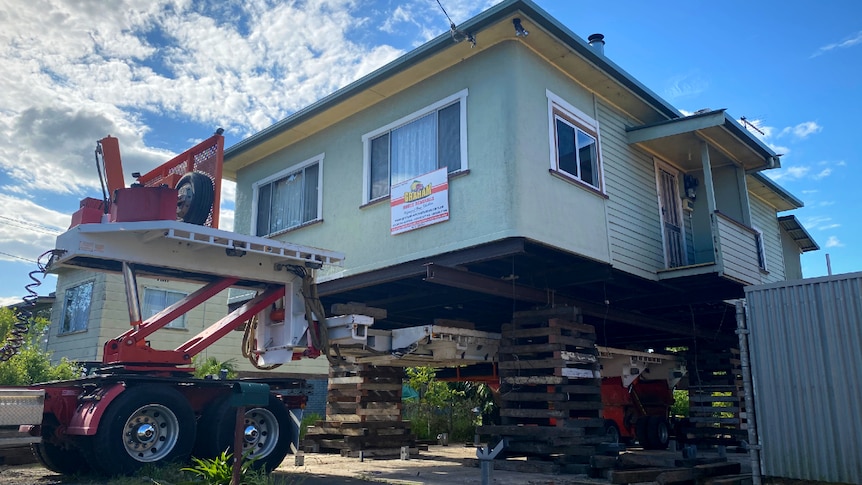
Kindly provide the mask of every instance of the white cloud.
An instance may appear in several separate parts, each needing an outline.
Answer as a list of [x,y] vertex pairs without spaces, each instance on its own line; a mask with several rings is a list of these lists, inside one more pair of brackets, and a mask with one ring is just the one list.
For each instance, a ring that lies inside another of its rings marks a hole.
[[830,236],[827,240],[824,245],[827,248],[839,247],[843,247],[844,245],[838,238],[834,236]]
[[670,100],[676,100],[695,96],[707,90],[709,86],[708,81],[695,73],[678,75],[667,82],[668,86],[665,88],[664,95]]
[[799,140],[805,139],[811,135],[821,132],[823,128],[814,121],[809,121],[807,122],[800,123],[792,127],[788,127],[784,128],[779,136],[790,134]]
[[823,231],[837,228],[842,226],[840,224],[833,222],[832,218],[828,216],[809,216],[804,218],[802,222],[803,226],[812,231]]
[[835,49],[848,48],[856,45],[862,43],[862,31],[860,31],[847,37],[843,41],[832,43],[822,46],[814,53],[809,57],[813,58],[824,54]]
[[768,175],[771,178],[776,181],[783,180],[797,180],[806,177],[810,171],[810,167],[795,165],[793,166],[783,166],[782,168],[775,170],[771,170]]
[[815,180],[819,180],[824,178],[828,176],[832,173],[832,169],[828,168],[826,168],[814,175],[813,177]]
[[70,215],[47,209],[29,200],[0,193],[0,204],[4,209],[0,217],[0,260],[24,263],[33,266],[29,269],[37,269],[33,263],[44,252],[54,248],[56,236],[67,228],[70,222]]

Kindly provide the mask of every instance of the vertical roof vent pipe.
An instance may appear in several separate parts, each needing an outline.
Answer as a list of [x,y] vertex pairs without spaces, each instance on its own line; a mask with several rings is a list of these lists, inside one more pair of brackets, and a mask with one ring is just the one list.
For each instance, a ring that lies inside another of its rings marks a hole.
[[605,43],[604,38],[604,34],[596,33],[589,36],[588,39],[589,45],[595,50],[598,55],[604,55],[604,47]]

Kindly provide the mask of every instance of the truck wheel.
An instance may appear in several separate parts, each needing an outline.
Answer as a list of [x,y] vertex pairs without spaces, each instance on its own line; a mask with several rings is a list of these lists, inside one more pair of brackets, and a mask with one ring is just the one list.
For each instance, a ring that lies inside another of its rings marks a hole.
[[616,423],[613,420],[607,419],[605,421],[605,429],[606,433],[604,442],[607,443],[616,444],[620,443],[620,431]]
[[[288,453],[292,439],[289,413],[282,402],[270,394],[269,403],[266,407],[254,407],[246,410],[243,431],[243,448],[241,452],[244,459],[255,459],[253,466],[262,468],[268,472],[278,467]],[[236,409],[230,406],[229,399],[225,398],[208,407],[201,416],[198,440],[195,450],[195,457],[214,457],[227,449],[233,454],[234,434],[236,419]]]
[[206,174],[199,172],[189,172],[182,177],[178,182],[176,188],[178,190],[177,211],[177,220],[197,225],[201,225],[205,224],[214,203],[214,189],[212,180]]
[[648,424],[648,440],[650,444],[650,449],[662,450],[667,449],[669,441],[669,427],[666,419],[661,416],[650,416]]
[[43,441],[40,443],[35,443],[31,445],[31,449],[34,455],[41,464],[46,468],[57,473],[68,475],[72,475],[85,473],[89,471],[89,467],[82,453],[78,449],[70,445],[67,449],[48,442]]
[[148,463],[176,461],[181,462],[188,459],[195,440],[195,418],[193,410],[181,393],[171,387],[156,385],[144,385],[128,388],[110,403],[98,425],[98,429],[92,441],[94,468],[108,475],[130,474]]
[[644,449],[651,449],[651,444],[649,435],[648,431],[649,423],[649,416],[640,416],[636,422],[635,429],[635,435],[638,442]]

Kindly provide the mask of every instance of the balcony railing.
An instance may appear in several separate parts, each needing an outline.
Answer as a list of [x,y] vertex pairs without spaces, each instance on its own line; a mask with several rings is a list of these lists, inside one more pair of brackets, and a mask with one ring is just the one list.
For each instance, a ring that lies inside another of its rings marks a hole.
[[721,275],[748,285],[761,283],[761,267],[758,234],[755,230],[715,210],[711,217],[716,264]]
[[713,274],[747,285],[758,284],[762,283],[760,242],[758,232],[718,211],[710,213],[710,224],[712,235],[712,261],[702,260],[697,263],[658,271],[659,279],[665,280],[698,275]]

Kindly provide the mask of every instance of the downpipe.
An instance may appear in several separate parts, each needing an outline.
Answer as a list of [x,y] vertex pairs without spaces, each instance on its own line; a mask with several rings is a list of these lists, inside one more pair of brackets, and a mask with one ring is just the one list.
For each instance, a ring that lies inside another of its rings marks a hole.
[[760,464],[760,446],[757,432],[755,410],[753,396],[753,385],[748,340],[749,331],[747,327],[746,310],[746,303],[743,298],[735,302],[736,311],[737,331],[739,340],[741,368],[742,374],[749,446],[749,454],[751,462],[753,485],[762,485],[762,478]]

